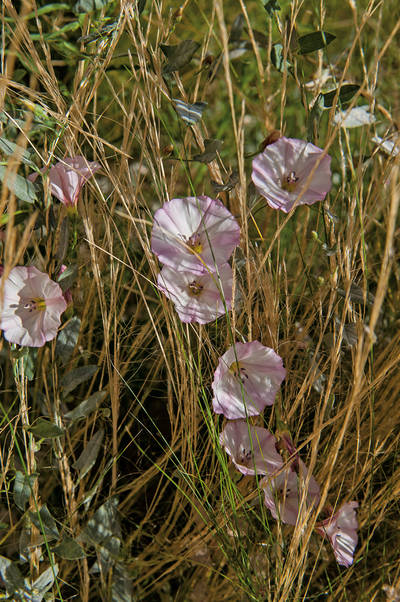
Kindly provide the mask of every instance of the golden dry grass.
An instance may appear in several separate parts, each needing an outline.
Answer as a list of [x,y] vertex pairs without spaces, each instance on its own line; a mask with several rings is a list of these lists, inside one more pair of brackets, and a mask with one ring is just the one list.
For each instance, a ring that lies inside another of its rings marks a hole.
[[[134,600],[189,601],[260,600],[384,600],[383,584],[399,586],[399,427],[400,423],[398,218],[399,200],[399,160],[381,153],[371,141],[375,127],[396,133],[399,126],[398,54],[395,47],[400,25],[397,3],[372,1],[357,8],[355,2],[284,3],[280,21],[285,57],[296,26],[302,33],[322,27],[338,35],[336,46],[297,63],[296,78],[275,72],[270,61],[270,44],[279,40],[278,31],[257,2],[185,2],[177,21],[173,3],[150,1],[140,20],[131,1],[114,2],[115,33],[89,45],[74,41],[91,58],[63,57],[44,34],[32,39],[32,31],[57,31],[73,17],[66,10],[31,20],[23,17],[38,8],[34,0],[26,0],[19,8],[3,0],[3,45],[0,108],[4,111],[3,134],[34,153],[39,168],[63,156],[84,155],[101,163],[103,172],[84,189],[64,261],[79,268],[72,291],[74,302],[65,315],[64,327],[75,315],[81,319],[80,337],[68,362],[55,359],[55,341],[38,352],[34,380],[28,383],[15,354],[2,342],[1,520],[4,524],[1,554],[16,560],[21,533],[31,538],[30,575],[36,576],[49,566],[48,548],[36,544],[39,530],[31,528],[13,502],[13,476],[24,461],[28,474],[38,472],[28,507],[33,511],[46,502],[61,530],[75,539],[104,501],[117,494],[122,532],[121,561],[132,581]],[[274,432],[277,417],[284,421],[322,490],[321,506],[359,500],[360,535],[354,563],[349,569],[339,569],[327,544],[313,532],[318,513],[304,514],[294,529],[275,522],[260,504],[253,477],[239,478],[216,443],[222,421],[212,414],[210,386],[218,359],[234,338],[262,341],[282,355],[288,374],[274,407],[265,413],[266,426]],[[171,197],[212,193],[211,181],[224,182],[233,167],[239,172],[239,185],[221,197],[241,224],[241,243],[233,262],[238,303],[229,318],[207,326],[182,325],[170,302],[154,286],[159,268],[149,243],[153,211]],[[305,138],[308,106],[302,106],[300,90],[313,76],[317,81],[306,101],[317,98],[323,69],[328,67],[338,83],[355,82],[362,85],[351,105],[360,98],[374,110],[380,123],[353,130],[339,129],[332,121],[334,109],[322,118],[316,143],[331,153],[337,180],[324,209],[301,207],[286,217],[256,201],[250,185],[251,160],[247,158],[274,127],[293,137]],[[63,212],[54,202],[55,229],[32,230],[37,214],[32,211],[23,223],[8,222],[1,253],[6,276],[14,265],[35,261],[40,269],[54,272],[60,247]],[[111,600],[112,574],[90,574],[96,551],[87,547],[88,558],[72,561],[59,558],[59,589],[54,599]],[[65,413],[99,389],[108,393],[99,409],[67,429],[67,435],[34,449],[32,436],[24,430],[42,414],[66,428]],[[201,43],[197,62],[168,78],[162,75],[165,58],[158,44],[172,44],[191,37]],[[244,65],[229,60],[228,35],[236,14],[243,14],[251,47]],[[78,484],[74,463],[91,438],[102,427],[106,433],[95,465]],[[172,110],[171,98],[209,102],[202,122],[187,129]],[[99,365],[100,372],[64,400],[59,383],[67,372],[86,363]],[[220,157],[206,166],[184,161],[213,137],[226,140]],[[55,125],[32,135],[36,121],[26,101],[41,106]],[[20,202],[3,187],[2,210],[12,215]],[[93,32],[93,14],[83,18],[80,36]],[[267,33],[268,49],[259,47],[253,29]],[[213,77],[202,66],[207,54],[215,55]],[[28,173],[15,156],[9,162],[10,169]],[[328,256],[311,231],[336,251]],[[164,147],[172,145],[180,160],[171,159]],[[28,73],[22,78],[13,75],[23,65]]]

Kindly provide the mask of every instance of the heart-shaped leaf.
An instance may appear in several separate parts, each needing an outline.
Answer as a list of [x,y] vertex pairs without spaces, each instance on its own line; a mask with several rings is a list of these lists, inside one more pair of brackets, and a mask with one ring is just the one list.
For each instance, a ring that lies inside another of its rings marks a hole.
[[339,90],[338,98],[338,104],[343,104],[348,103],[360,88],[360,86],[356,84],[344,84],[339,88],[323,94],[324,108],[332,108],[334,100]]
[[45,535],[48,540],[54,539],[58,539],[59,535],[56,523],[53,517],[45,504],[38,512],[29,512],[29,515],[32,522],[37,528],[39,530]]
[[95,365],[88,365],[79,367],[64,375],[61,381],[61,386],[63,390],[63,396],[64,398],[79,385],[88,380],[95,374],[99,367]]
[[194,156],[193,159],[194,161],[198,161],[206,164],[209,163],[215,159],[217,154],[220,150],[223,144],[223,142],[219,140],[213,139],[204,139],[204,147],[205,147],[203,152]]
[[79,473],[79,477],[78,482],[88,473],[95,463],[101,446],[104,434],[104,430],[100,428],[90,440],[73,466]]
[[64,418],[69,420],[74,421],[78,420],[82,418],[86,418],[91,412],[95,411],[107,395],[107,391],[98,391],[82,402],[75,408],[69,412],[64,415]]
[[30,203],[34,203],[37,199],[34,185],[29,181],[14,172],[8,170],[6,166],[0,166],[0,181],[18,198],[23,201]]
[[269,0],[264,4],[264,8],[267,12],[270,18],[274,17],[274,12],[277,11],[281,10],[281,8],[277,1],[278,0]]
[[166,74],[177,71],[187,65],[191,60],[195,53],[200,48],[200,44],[192,40],[185,40],[177,45],[171,46],[160,43],[160,47],[168,60],[167,64],[162,71]]
[[37,422],[33,426],[25,428],[27,431],[32,433],[36,438],[40,438],[44,439],[49,438],[56,438],[64,435],[64,430],[57,425],[43,418],[39,418]]
[[30,497],[34,483],[38,476],[37,474],[26,475],[20,471],[16,471],[14,485],[14,501],[16,505],[20,510],[24,512],[28,501]]
[[228,180],[226,184],[220,184],[214,181],[211,181],[211,183],[215,192],[227,192],[231,190],[235,187],[239,180],[239,176],[237,171],[233,171],[230,175]]
[[282,44],[277,44],[273,45],[271,49],[271,53],[270,55],[272,63],[277,70],[282,73],[285,71],[291,71],[292,67],[291,63],[284,58],[283,48]]
[[298,38],[299,54],[307,54],[323,48],[329,45],[337,37],[329,32],[321,31],[316,31],[309,34],[307,34]]
[[70,357],[76,345],[80,331],[81,321],[77,316],[73,316],[61,331],[58,335],[56,345],[56,355],[62,359],[63,361],[67,361]]
[[21,161],[31,167],[35,167],[31,159],[31,153],[13,142],[3,137],[0,137],[0,151],[6,155],[10,156],[15,154]]
[[179,116],[189,125],[193,125],[198,122],[201,118],[204,110],[208,103],[202,102],[196,102],[192,104],[186,103],[178,99],[172,99],[174,103]]
[[76,560],[81,559],[87,557],[82,547],[75,541],[69,536],[65,535],[60,543],[51,550],[62,558],[68,560]]

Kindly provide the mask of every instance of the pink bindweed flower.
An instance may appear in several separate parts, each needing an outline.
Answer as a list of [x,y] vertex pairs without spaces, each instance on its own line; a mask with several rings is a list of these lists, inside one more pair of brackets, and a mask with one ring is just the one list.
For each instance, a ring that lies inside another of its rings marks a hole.
[[[233,274],[230,264],[226,263],[218,267],[218,273],[197,274],[187,271],[183,272],[172,269],[168,266],[164,266],[158,276],[158,288],[175,304],[175,308],[182,322],[197,322],[201,324],[209,323],[225,313],[225,309],[230,310],[232,301]],[[222,292],[224,301],[221,296]]]
[[255,475],[256,473],[261,475],[272,474],[283,467],[283,463],[282,458],[275,448],[276,440],[274,436],[266,429],[259,427],[249,426],[244,419],[227,423],[224,429],[220,434],[220,443],[231,458],[236,468],[242,473],[246,475]]
[[228,349],[220,359],[218,366],[215,372],[212,387],[214,395],[213,402],[213,409],[218,414],[222,414],[229,419],[237,419],[260,414],[267,405],[272,405],[278,390],[286,374],[281,357],[270,348],[263,346],[258,340],[246,343],[237,343]]
[[[254,158],[253,163],[252,179],[258,192],[266,199],[271,208],[283,210],[287,214],[295,204],[312,204],[318,201],[322,201],[331,188],[331,172],[330,168],[331,156],[325,155],[321,160],[322,150],[310,143],[297,139],[282,137],[275,142],[267,146],[265,150]],[[305,184],[311,172],[319,159],[320,161],[306,189],[302,192]],[[297,200],[301,193],[301,198]]]
[[190,271],[196,274],[201,274],[216,270],[216,266],[226,263],[239,242],[240,234],[240,228],[234,217],[219,200],[214,200],[206,196],[177,198],[164,204],[155,214],[151,242],[152,250],[163,264],[180,271]]
[[358,503],[354,501],[343,504],[338,511],[328,518],[324,520],[316,526],[317,532],[324,536],[328,537],[333,549],[335,557],[339,565],[349,567],[353,562],[353,557],[356,546],[358,542],[358,537],[357,533],[358,525],[357,517],[355,509],[358,507]]
[[[97,162],[90,162],[82,156],[77,156],[63,159],[50,168],[48,173],[51,193],[67,207],[76,207],[81,189],[88,179],[94,175],[102,166]],[[35,181],[38,174],[34,173],[29,176],[30,181]],[[41,171],[45,171],[44,167]]]
[[[279,519],[284,523],[292,525],[296,524],[303,492],[305,487],[308,470],[302,460],[298,459],[297,461],[293,462],[281,473],[275,477],[266,477],[259,483],[265,494],[265,504],[275,519]],[[320,489],[315,479],[311,476],[308,482],[306,498],[306,507],[315,506],[318,502],[320,498]]]
[[61,288],[57,283],[51,280],[47,274],[41,272],[34,266],[25,267],[19,266],[13,268],[3,285],[3,297],[0,303],[0,327],[4,332],[4,336],[9,342],[31,347],[40,347],[56,337],[61,321],[60,317],[67,307]]

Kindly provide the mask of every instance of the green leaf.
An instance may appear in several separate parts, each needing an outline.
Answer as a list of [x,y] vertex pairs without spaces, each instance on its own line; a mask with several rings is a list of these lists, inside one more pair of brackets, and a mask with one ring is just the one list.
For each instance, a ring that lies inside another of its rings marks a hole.
[[264,8],[267,12],[270,18],[274,17],[274,12],[277,11],[281,10],[281,8],[277,1],[278,0],[269,0],[264,4]]
[[307,34],[298,38],[299,54],[307,54],[323,48],[329,45],[337,37],[329,32],[320,31],[316,31],[309,34]]
[[71,356],[75,348],[79,335],[81,324],[81,320],[77,316],[73,316],[67,323],[64,327],[59,333],[57,338],[56,347],[55,351],[57,356],[63,360],[63,361],[67,361]]
[[89,414],[97,409],[107,395],[107,391],[98,391],[90,396],[89,398],[83,401],[75,408],[69,412],[64,415],[64,418],[69,420],[74,421],[78,420],[82,418],[86,418]]
[[100,10],[109,4],[110,0],[78,0],[74,6],[72,10],[76,13],[87,13],[92,12],[96,10]]
[[285,71],[291,71],[292,66],[290,62],[284,59],[283,48],[282,44],[277,43],[272,46],[270,58],[272,63],[277,70],[283,73]]
[[116,562],[113,571],[112,596],[113,602],[132,602],[133,596],[133,585],[131,577],[130,578],[129,573],[122,563]]
[[38,349],[34,348],[24,347],[26,348],[21,348],[20,353],[16,359],[17,364],[19,369],[24,371],[24,373],[28,380],[31,381],[34,379],[35,370],[37,361]]
[[43,418],[39,418],[35,425],[26,428],[27,431],[32,433],[36,438],[41,438],[45,439],[50,438],[56,438],[64,435],[64,430],[57,425]]
[[243,29],[245,24],[245,20],[244,15],[240,13],[234,20],[231,29],[228,41],[230,43],[239,43],[241,40]]
[[177,71],[187,65],[190,61],[195,53],[200,47],[199,43],[189,39],[190,40],[185,40],[178,45],[170,46],[164,44],[160,44],[160,48],[168,59],[168,64],[164,67],[163,72],[167,74]]
[[38,512],[33,512],[29,511],[29,516],[32,522],[41,533],[45,536],[47,540],[58,539],[59,537],[59,532],[55,521],[53,517],[45,504]]
[[89,521],[81,533],[82,540],[92,545],[96,544],[100,545],[104,543],[106,548],[110,546],[113,551],[115,548],[115,542],[111,541],[114,535],[120,539],[121,533],[118,516],[118,497],[113,497],[106,501],[95,513]]
[[324,106],[323,95],[319,94],[312,107],[311,111],[309,112],[307,124],[307,141],[312,143],[317,141],[319,129],[319,125],[320,119],[322,115]]
[[88,380],[96,373],[99,367],[96,365],[87,365],[75,369],[63,376],[61,380],[61,386],[63,390],[63,396],[64,398],[79,385]]
[[60,543],[51,550],[62,558],[68,560],[76,560],[81,559],[87,557],[82,547],[73,539],[69,536],[65,535]]
[[175,104],[176,111],[183,121],[189,125],[193,125],[198,122],[201,118],[204,110],[207,105],[207,103],[199,101],[192,104],[187,103],[178,99],[172,99]]
[[219,140],[213,139],[204,139],[204,145],[205,147],[203,152],[194,156],[193,159],[194,161],[198,161],[206,164],[209,163],[215,159],[217,154],[220,150],[223,144],[223,142]]
[[19,569],[17,565],[5,557],[0,555],[0,574],[7,587],[7,594],[11,595],[20,590],[24,591],[25,587],[25,582],[22,574]]
[[53,564],[40,575],[34,582],[31,587],[32,593],[34,592],[34,596],[27,598],[33,601],[31,602],[39,602],[47,591],[53,586],[54,580],[58,573],[58,564]]
[[225,184],[221,184],[215,181],[211,180],[211,183],[213,188],[215,192],[228,192],[234,188],[239,181],[239,176],[238,172],[234,170],[229,176],[228,180]]
[[10,156],[15,154],[21,161],[31,167],[35,167],[31,159],[31,153],[15,143],[3,137],[0,137],[0,151],[4,153],[5,155]]
[[63,291],[64,292],[73,285],[77,277],[78,270],[76,265],[69,266],[58,276],[57,281],[60,285]]
[[[23,222],[25,219],[31,215],[31,212],[27,210],[18,210],[13,213],[14,221],[14,225],[17,225]],[[9,221],[11,219],[11,215],[6,213],[3,213],[0,217],[0,227],[2,227],[6,225]]]
[[83,451],[73,466],[79,473],[79,477],[78,482],[88,473],[95,463],[101,446],[104,434],[104,429],[99,429],[96,434],[92,437]]
[[338,99],[337,104],[343,104],[348,103],[357,92],[360,88],[360,86],[356,84],[345,84],[339,88],[323,94],[324,108],[332,108],[335,97],[339,89]]
[[144,9],[146,4],[146,0],[137,0],[137,9],[139,16],[140,16]]
[[0,166],[0,181],[2,181],[4,186],[6,186],[15,196],[21,200],[26,202],[33,203],[37,200],[35,189],[33,184],[29,181],[17,174],[9,170],[8,171],[6,166]]
[[34,483],[38,476],[37,474],[26,475],[20,471],[16,471],[13,491],[14,495],[14,501],[16,505],[20,510],[24,512],[28,501],[30,497]]
[[39,8],[35,11],[33,11],[26,16],[25,19],[29,19],[46,14],[57,11],[67,11],[72,7],[68,4],[62,3],[54,3],[52,4],[48,4]]

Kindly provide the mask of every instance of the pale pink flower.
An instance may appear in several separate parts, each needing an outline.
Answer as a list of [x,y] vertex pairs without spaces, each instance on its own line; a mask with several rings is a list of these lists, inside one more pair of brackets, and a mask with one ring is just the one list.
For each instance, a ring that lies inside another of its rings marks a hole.
[[[70,158],[66,158],[58,162],[50,168],[48,174],[51,193],[67,207],[76,207],[81,189],[88,179],[94,175],[102,166],[96,161],[91,162],[82,156],[78,155]],[[39,174],[35,173],[28,177],[33,183]],[[44,172],[46,168],[44,168],[40,171]]]
[[164,204],[155,214],[151,242],[152,250],[163,264],[180,271],[189,271],[200,274],[216,270],[216,266],[226,263],[239,242],[240,234],[240,228],[234,217],[219,200],[214,200],[206,196],[177,198]]
[[255,475],[256,473],[261,475],[272,474],[283,467],[283,463],[282,458],[275,448],[276,441],[275,437],[266,429],[249,425],[243,420],[229,421],[220,435],[220,443],[231,458],[234,464],[239,471],[246,475]]
[[317,525],[316,530],[323,536],[328,537],[333,549],[335,557],[339,565],[349,567],[353,562],[353,555],[358,542],[358,537],[357,533],[358,525],[357,517],[355,509],[358,507],[358,503],[354,501],[343,504],[337,512]]
[[281,357],[270,348],[263,346],[258,340],[246,343],[237,343],[228,349],[220,359],[219,364],[215,372],[212,387],[214,395],[213,402],[213,408],[216,413],[222,414],[229,419],[245,418],[248,416],[259,415],[267,405],[272,405],[278,390],[286,374]]
[[[308,471],[303,461],[299,459],[290,464],[282,473],[275,477],[265,477],[260,483],[260,487],[264,490],[265,498],[265,504],[275,519],[279,519],[284,523],[292,525],[296,524],[299,512],[299,508],[306,483],[306,479]],[[308,482],[306,497],[306,507],[316,506],[320,498],[320,488],[312,475]]]
[[182,322],[196,322],[203,324],[210,322],[223,315],[231,308],[232,298],[233,277],[232,270],[229,264],[225,263],[218,268],[218,273],[212,273],[198,274],[187,271],[177,271],[165,265],[158,276],[158,288],[175,304],[175,308]]
[[[253,163],[252,179],[258,192],[266,199],[270,207],[281,210],[288,213],[296,203],[309,205],[323,200],[331,188],[331,172],[330,168],[331,156],[325,155],[321,160],[322,150],[310,143],[297,139],[281,137],[274,143],[267,146],[263,152],[254,158]],[[311,172],[318,161],[320,161],[307,187],[303,192],[304,186]],[[297,200],[302,192],[301,198]]]
[[52,281],[46,273],[42,273],[34,266],[27,267],[19,266],[13,268],[3,284],[3,296],[0,302],[0,327],[4,332],[4,336],[9,342],[31,347],[40,347],[56,337],[61,321],[60,317],[67,307],[61,288],[56,282]]

